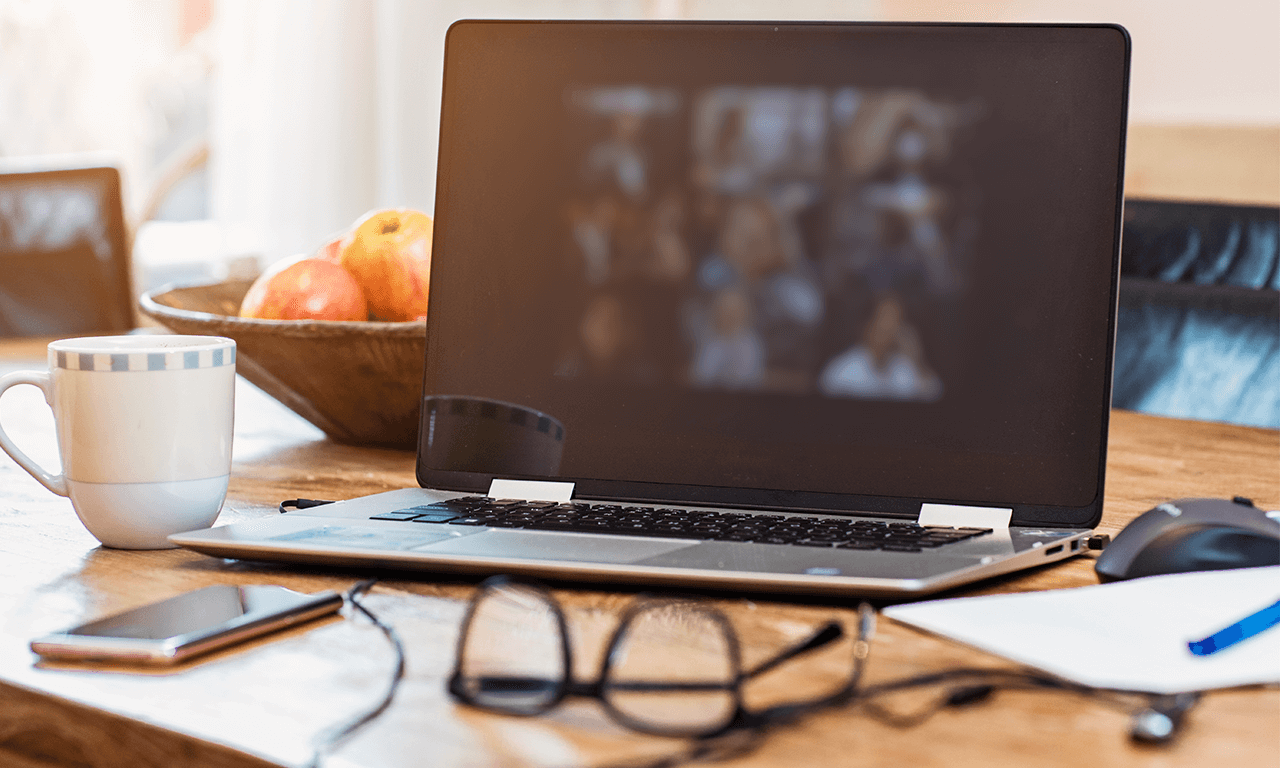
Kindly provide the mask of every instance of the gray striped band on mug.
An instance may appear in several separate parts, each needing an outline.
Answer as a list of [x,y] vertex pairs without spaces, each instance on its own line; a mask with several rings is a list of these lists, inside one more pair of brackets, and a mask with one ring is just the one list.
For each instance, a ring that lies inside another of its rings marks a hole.
[[221,347],[213,349],[193,350],[177,349],[165,352],[106,353],[84,353],[56,351],[56,367],[69,370],[113,372],[177,370],[207,368],[234,365],[236,347]]

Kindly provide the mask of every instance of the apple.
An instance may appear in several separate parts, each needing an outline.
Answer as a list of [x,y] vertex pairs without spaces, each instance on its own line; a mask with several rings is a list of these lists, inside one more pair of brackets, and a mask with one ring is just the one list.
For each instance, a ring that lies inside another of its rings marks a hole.
[[425,318],[428,298],[433,221],[427,214],[411,209],[398,208],[371,212],[360,219],[342,242],[338,263],[353,275],[364,291],[368,303],[370,319],[389,321],[410,321]]
[[362,289],[354,277],[334,261],[305,255],[300,255],[276,263],[256,279],[242,300],[239,316],[249,318],[284,320],[368,320],[368,305]]

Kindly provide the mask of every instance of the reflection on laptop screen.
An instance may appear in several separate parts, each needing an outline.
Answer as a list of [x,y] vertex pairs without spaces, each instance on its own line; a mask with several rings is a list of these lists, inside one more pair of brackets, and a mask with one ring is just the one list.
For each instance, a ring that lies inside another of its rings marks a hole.
[[[494,400],[535,410],[563,429],[556,477],[575,480],[580,493],[790,507],[847,508],[853,503],[894,511],[909,498],[1075,508],[1098,504],[1108,401],[1125,95],[1123,33],[1110,28],[668,25],[656,36],[650,26],[463,23],[450,31],[425,393]],[[481,487],[501,469],[473,450],[465,463],[427,458],[423,479]]]

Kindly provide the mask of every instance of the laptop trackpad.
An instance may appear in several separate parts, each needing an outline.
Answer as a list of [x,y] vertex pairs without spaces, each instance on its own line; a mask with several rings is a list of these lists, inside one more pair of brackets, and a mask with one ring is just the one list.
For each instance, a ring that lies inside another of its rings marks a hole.
[[630,563],[697,545],[697,542],[640,539],[599,534],[577,535],[550,532],[489,530],[460,538],[453,539],[414,548],[425,553],[520,559],[609,563]]

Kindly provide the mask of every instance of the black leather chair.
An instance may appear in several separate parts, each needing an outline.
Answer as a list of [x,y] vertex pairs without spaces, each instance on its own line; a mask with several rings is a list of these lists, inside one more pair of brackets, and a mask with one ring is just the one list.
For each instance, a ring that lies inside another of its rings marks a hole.
[[1280,428],[1280,208],[1128,199],[1125,214],[1113,396],[1114,407],[1172,416]]
[[126,332],[135,326],[130,270],[130,254],[121,196],[120,175],[115,168],[102,166],[37,170],[0,167],[0,337],[37,336],[70,336],[93,333]]

